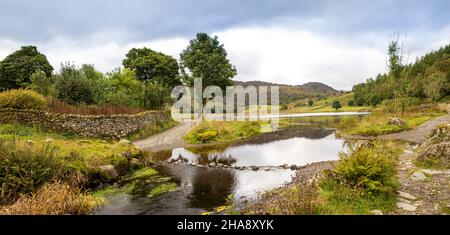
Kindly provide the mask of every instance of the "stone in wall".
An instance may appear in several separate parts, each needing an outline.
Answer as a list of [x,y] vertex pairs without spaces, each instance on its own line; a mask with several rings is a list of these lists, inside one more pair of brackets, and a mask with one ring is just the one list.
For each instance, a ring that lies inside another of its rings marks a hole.
[[119,139],[131,134],[148,125],[156,122],[156,120],[168,120],[171,118],[169,112],[157,111],[148,111],[136,114],[102,115],[86,115],[64,114],[55,114],[41,111],[31,110],[2,109],[0,112],[0,123],[19,123],[29,125],[37,125],[60,132],[67,132],[76,134],[80,136],[89,137],[98,137],[114,139]]

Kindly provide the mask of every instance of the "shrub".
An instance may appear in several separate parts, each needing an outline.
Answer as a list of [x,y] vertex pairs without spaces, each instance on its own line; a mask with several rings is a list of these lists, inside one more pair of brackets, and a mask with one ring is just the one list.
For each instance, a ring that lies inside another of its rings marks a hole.
[[339,152],[340,160],[335,169],[327,172],[328,177],[333,179],[340,183],[350,187],[362,189],[369,194],[374,193],[390,193],[394,192],[396,186],[395,175],[395,157],[399,150],[393,146],[387,146],[376,143],[372,146],[371,144],[349,146],[348,151]]
[[197,134],[197,139],[203,143],[209,142],[210,141],[214,139],[217,135],[218,134],[217,131],[212,130],[208,130]]
[[94,103],[94,92],[95,94],[93,83],[85,77],[82,71],[78,69],[73,65],[67,64],[62,66],[61,71],[55,78],[56,83],[55,86],[58,99],[62,100],[70,104],[79,104],[81,103],[90,104]]
[[5,215],[52,215],[81,214],[86,214],[88,213],[97,206],[104,203],[104,199],[91,196],[81,192],[78,188],[72,187],[68,184],[56,181],[56,182],[46,184],[35,193],[28,196],[23,196],[14,203],[14,204],[0,208],[0,214]]
[[29,147],[21,147],[13,141],[9,141],[6,143],[0,140],[0,179],[1,193],[0,204],[7,204],[15,201],[20,195],[30,193],[32,192],[57,174],[60,168],[59,163],[55,157],[55,149],[47,146],[43,147],[40,151],[34,151]]
[[124,114],[134,114],[146,111],[141,108],[136,108],[124,106],[118,106],[106,104],[104,105],[87,105],[83,104],[77,105],[71,105],[65,102],[55,99],[49,99],[49,109],[52,113],[69,114],[92,115],[101,115]]
[[16,90],[11,90],[4,92],[0,93],[0,108],[24,109],[47,110],[48,106],[47,100],[41,95],[33,91],[29,90],[21,89]]

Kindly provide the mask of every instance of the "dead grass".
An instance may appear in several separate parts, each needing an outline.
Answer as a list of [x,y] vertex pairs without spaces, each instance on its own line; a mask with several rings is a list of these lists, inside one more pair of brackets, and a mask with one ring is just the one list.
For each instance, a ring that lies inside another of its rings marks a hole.
[[104,200],[86,194],[82,192],[78,188],[72,187],[68,184],[57,181],[52,183],[47,183],[36,192],[28,196],[23,196],[17,200],[14,204],[6,206],[0,207],[0,215],[57,215],[74,214],[72,215],[86,214],[90,212],[96,207],[104,203]]
[[141,108],[137,108],[121,106],[107,105],[86,105],[82,104],[75,106],[56,99],[49,99],[49,108],[52,113],[67,114],[91,115],[102,115],[125,114],[134,114],[146,111]]

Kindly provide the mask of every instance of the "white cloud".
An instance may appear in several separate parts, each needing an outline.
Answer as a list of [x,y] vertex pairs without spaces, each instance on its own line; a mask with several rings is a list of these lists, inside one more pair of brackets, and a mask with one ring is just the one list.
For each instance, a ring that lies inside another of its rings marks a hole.
[[[351,89],[352,85],[362,81],[386,70],[385,62],[387,45],[392,38],[392,33],[373,32],[356,34],[349,37],[326,35],[311,31],[282,27],[255,27],[235,28],[213,33],[219,37],[220,42],[224,44],[232,63],[237,67],[238,75],[235,79],[244,81],[257,80],[295,85],[313,81],[322,82],[339,89]],[[126,33],[103,32],[82,41],[61,37],[55,38],[47,42],[34,44],[47,56],[50,62],[55,68],[59,68],[60,63],[69,61],[79,65],[84,63],[93,64],[101,71],[106,72],[120,66],[121,62],[128,50],[134,47],[141,47],[145,46],[178,58],[180,53],[188,44],[188,38],[167,38],[142,42],[120,43]],[[412,59],[427,52],[449,43],[450,33],[450,26],[431,33],[425,32],[416,32],[409,35],[406,39],[406,45]],[[0,38],[0,59],[18,48],[22,43]]]

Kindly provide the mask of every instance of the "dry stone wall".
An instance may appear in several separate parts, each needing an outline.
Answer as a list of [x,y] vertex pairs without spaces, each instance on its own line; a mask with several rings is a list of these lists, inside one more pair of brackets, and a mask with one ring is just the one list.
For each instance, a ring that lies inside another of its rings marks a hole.
[[0,112],[0,123],[19,123],[29,125],[38,125],[45,128],[60,132],[65,132],[87,137],[97,137],[115,139],[122,138],[137,131],[146,126],[156,122],[157,120],[162,121],[171,119],[169,112],[155,111],[148,111],[136,114],[102,115],[86,115],[64,114],[57,114],[34,110],[25,110],[3,109]]

